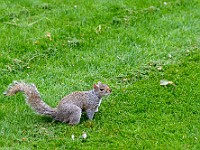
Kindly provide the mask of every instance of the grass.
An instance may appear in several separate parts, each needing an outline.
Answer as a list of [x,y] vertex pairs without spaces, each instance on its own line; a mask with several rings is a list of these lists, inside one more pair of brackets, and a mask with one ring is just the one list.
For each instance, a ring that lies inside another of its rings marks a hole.
[[[0,3],[0,77],[0,93],[2,93],[13,80],[22,80],[36,84],[44,101],[52,106],[56,106],[59,100],[65,95],[74,91],[88,90],[99,80],[107,84],[113,89],[113,93],[102,104],[93,121],[88,121],[83,117],[80,124],[72,127],[35,114],[24,102],[24,97],[20,94],[8,98],[0,94],[0,141],[1,149],[131,149],[199,149],[200,129],[199,122],[200,92],[200,65],[200,50],[199,9],[200,3],[196,0],[170,0],[166,1],[146,0],[136,1],[132,0],[106,1],[108,0],[94,1],[84,0],[80,2],[71,0],[64,2],[60,0],[55,1],[45,0],[28,1],[22,0],[15,1],[11,0],[7,1],[3,0]],[[164,87],[159,85],[160,79],[166,79],[174,82],[176,86],[171,85]],[[81,137],[83,132],[87,133],[88,137],[85,141]],[[71,134],[75,134],[75,141],[71,139]]]

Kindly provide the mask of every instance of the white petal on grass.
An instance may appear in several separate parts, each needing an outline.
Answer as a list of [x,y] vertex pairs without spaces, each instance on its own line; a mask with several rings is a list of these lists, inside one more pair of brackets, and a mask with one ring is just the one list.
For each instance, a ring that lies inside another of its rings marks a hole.
[[83,139],[86,139],[87,137],[87,135],[84,131],[82,135]]
[[73,133],[71,136],[71,137],[74,142],[75,137]]
[[172,58],[172,55],[170,54],[167,55],[169,56],[167,57]]

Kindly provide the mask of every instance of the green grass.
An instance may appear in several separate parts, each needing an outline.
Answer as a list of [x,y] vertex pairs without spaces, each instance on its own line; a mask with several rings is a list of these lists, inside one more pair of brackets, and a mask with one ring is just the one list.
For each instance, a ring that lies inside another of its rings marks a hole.
[[[44,0],[27,1],[23,0],[1,0],[0,5],[0,91],[2,94],[13,80],[22,80],[36,84],[43,100],[52,106],[56,106],[59,100],[65,95],[74,91],[88,90],[99,80],[107,84],[113,89],[113,93],[103,102],[93,121],[88,121],[84,116],[80,124],[72,127],[35,114],[25,103],[22,94],[11,97],[5,97],[0,94],[0,149],[110,149],[167,149],[171,150],[178,149],[200,149],[200,128],[199,124],[200,118],[200,38],[200,17],[199,10],[200,4],[198,0],[169,0],[165,1],[147,0],[140,0],[112,1],[104,0],[98,1],[84,0],[80,2],[71,0],[65,2],[61,0],[54,1]],[[158,84],[162,78],[175,82],[176,86],[171,85],[163,87]],[[81,136],[84,131],[89,137],[84,141]],[[71,134],[75,134],[75,141],[71,139]]]

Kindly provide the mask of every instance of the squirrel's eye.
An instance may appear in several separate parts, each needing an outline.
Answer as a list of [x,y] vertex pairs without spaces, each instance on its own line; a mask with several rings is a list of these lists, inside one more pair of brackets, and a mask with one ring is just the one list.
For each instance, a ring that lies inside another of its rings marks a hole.
[[103,91],[105,89],[100,89],[100,91]]

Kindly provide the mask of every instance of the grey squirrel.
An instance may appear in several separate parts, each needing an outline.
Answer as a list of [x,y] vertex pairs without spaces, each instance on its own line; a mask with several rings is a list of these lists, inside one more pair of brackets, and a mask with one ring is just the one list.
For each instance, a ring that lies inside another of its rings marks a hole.
[[95,112],[98,112],[98,108],[100,105],[103,96],[106,96],[110,94],[112,90],[105,84],[100,83],[99,81],[98,83],[93,85],[93,89],[88,91],[76,92],[74,92],[62,98],[56,108],[53,108],[48,105],[43,101],[42,100],[38,91],[35,85],[33,84],[27,84],[23,82],[14,81],[10,86],[9,86],[7,90],[4,94],[7,96],[10,96],[15,94],[19,92],[23,92],[26,97],[26,101],[32,108],[34,110],[38,113],[46,116],[50,116],[51,117],[57,121],[61,121],[62,122],[67,123],[70,125],[75,125],[79,123],[80,121],[81,116],[82,112],[86,112],[87,113],[87,117],[91,120],[93,119]]

